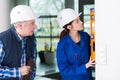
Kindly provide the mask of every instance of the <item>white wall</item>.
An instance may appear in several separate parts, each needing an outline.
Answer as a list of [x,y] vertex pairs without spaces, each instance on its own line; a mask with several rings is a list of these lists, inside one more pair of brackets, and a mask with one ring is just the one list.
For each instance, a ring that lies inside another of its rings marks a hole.
[[24,4],[28,5],[29,3],[28,4],[29,0],[24,0],[26,1],[22,0],[0,0],[0,8],[1,6],[0,11],[0,32],[2,32],[8,29],[9,27],[10,29],[10,12],[13,7],[19,4]]
[[10,0],[0,0],[0,8],[1,6],[0,11],[0,32],[1,32],[9,28],[10,22],[9,16],[10,8]]
[[120,80],[120,74],[119,76],[120,72],[120,35],[119,37],[120,31],[120,9],[119,0],[99,0],[95,1],[95,10],[96,16],[95,14],[96,20],[95,26],[96,34],[96,80]]

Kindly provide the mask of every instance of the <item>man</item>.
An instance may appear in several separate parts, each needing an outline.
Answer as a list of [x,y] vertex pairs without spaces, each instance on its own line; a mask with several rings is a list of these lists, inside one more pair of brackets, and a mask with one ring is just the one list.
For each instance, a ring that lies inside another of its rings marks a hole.
[[[36,71],[36,59],[37,55],[36,44],[36,40],[33,32],[37,27],[35,23],[35,18],[34,14],[32,10],[29,6],[23,5],[18,5],[11,10],[10,14],[11,24],[12,24],[11,28],[1,33],[0,34],[0,80],[34,80],[35,75]],[[25,78],[28,74],[29,78]]]

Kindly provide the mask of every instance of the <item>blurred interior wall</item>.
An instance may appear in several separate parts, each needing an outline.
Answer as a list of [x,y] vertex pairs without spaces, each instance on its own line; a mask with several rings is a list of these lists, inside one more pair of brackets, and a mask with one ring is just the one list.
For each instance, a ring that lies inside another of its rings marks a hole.
[[0,8],[1,6],[0,11],[0,32],[1,32],[9,28],[10,22],[9,16],[10,8],[10,0],[1,0],[0,3]]
[[70,8],[74,9],[74,0],[65,0],[65,8]]
[[8,29],[9,27],[10,29],[10,12],[13,7],[17,5],[24,5],[22,4],[27,5],[29,5],[29,0],[1,0],[0,3],[1,8],[0,9],[0,32],[2,32]]

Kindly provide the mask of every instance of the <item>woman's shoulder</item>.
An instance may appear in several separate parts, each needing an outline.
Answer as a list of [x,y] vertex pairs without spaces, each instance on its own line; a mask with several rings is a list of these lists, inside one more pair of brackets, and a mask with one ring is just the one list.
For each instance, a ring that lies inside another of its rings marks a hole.
[[67,38],[68,38],[66,34],[65,36],[60,39],[59,42],[63,42],[61,43],[66,42]]
[[58,44],[63,46],[63,45],[67,44],[68,36],[69,35],[66,35],[60,39],[58,43]]
[[81,36],[87,37],[91,37],[90,36],[87,32],[81,31],[79,32]]
[[80,34],[89,35],[87,32],[83,31],[79,31]]
[[80,35],[82,38],[83,39],[88,42],[90,42],[90,36],[87,32],[81,31],[80,30]]

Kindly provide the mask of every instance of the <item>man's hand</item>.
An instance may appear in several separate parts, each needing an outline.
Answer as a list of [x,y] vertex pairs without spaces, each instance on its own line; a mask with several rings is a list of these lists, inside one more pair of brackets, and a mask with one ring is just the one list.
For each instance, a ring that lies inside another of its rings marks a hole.
[[22,76],[28,75],[31,70],[30,66],[23,66],[21,67],[20,68],[20,72]]

